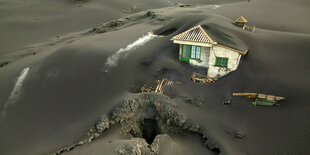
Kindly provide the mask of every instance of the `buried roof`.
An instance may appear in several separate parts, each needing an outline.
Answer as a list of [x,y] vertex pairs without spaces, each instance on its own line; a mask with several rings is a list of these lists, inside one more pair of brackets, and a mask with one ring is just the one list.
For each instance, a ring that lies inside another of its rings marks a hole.
[[248,50],[243,51],[241,50],[236,49],[220,44],[216,42],[209,36],[201,25],[198,25],[184,32],[177,35],[172,38],[171,39],[171,40],[188,41],[203,43],[208,43],[222,47],[239,53],[243,55],[247,54]]
[[188,30],[173,37],[171,40],[175,40],[190,41],[205,43],[213,43],[211,44],[217,43],[213,41],[201,26],[202,25],[198,25],[198,26],[192,28]]
[[247,20],[242,16],[239,17],[239,18],[234,21],[237,23],[247,23]]

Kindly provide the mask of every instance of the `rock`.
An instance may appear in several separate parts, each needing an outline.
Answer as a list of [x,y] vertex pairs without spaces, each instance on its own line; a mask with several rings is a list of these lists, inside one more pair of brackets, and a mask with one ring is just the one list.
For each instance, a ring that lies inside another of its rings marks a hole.
[[150,149],[149,151],[148,145],[144,139],[139,138],[135,138],[131,140],[124,144],[120,147],[116,149],[116,153],[120,155],[139,155],[150,154]]
[[240,139],[244,137],[245,136],[244,133],[240,132],[236,132],[235,135],[235,137]]
[[218,149],[219,148],[217,144],[212,141],[208,139],[206,141],[205,139],[204,145],[211,150],[216,149]]
[[82,141],[81,141],[77,144],[82,145],[85,143]]
[[223,105],[226,105],[231,103],[231,97],[230,99],[224,102],[223,101]]
[[93,141],[95,136],[93,135],[91,135],[88,139],[88,141],[89,143]]
[[120,20],[113,20],[108,23],[107,24],[108,27],[116,27],[121,25],[122,21]]
[[158,155],[162,153],[164,153],[160,151],[164,151],[166,155],[167,154],[173,154],[173,148],[176,144],[175,143],[171,138],[170,136],[166,134],[161,134],[163,135],[157,135],[154,140],[152,144],[151,143],[151,147],[152,153],[153,151],[155,155]]
[[146,13],[146,16],[149,17],[155,17],[156,15],[154,11],[150,10],[149,9]]
[[109,128],[109,124],[110,124],[109,120],[107,116],[103,116],[99,119],[101,120],[98,120],[95,126],[95,127],[97,131],[97,132],[101,133],[105,130]]

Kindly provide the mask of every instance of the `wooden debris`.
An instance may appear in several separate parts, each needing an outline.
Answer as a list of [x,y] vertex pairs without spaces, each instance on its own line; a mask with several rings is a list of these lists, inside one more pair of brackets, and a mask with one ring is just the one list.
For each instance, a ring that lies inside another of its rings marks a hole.
[[160,83],[159,80],[157,80],[158,84],[155,90],[155,92],[157,92],[161,94],[163,94],[163,87],[166,85],[171,85],[174,83],[172,81],[168,81],[168,79],[166,78],[162,79]]
[[244,96],[250,99],[254,99],[255,97],[255,101],[254,102],[250,102],[254,105],[259,105],[272,106],[276,106],[280,104],[276,104],[278,101],[285,100],[285,97],[278,96],[265,94],[253,93],[233,93],[233,96]]
[[212,78],[208,77],[206,76],[208,75],[205,75],[197,73],[194,72],[191,77],[191,79],[195,84],[196,82],[203,83],[212,83],[216,81],[217,79]]
[[145,92],[151,92],[152,91],[152,87],[150,86],[149,88],[148,86],[144,84],[142,88],[140,89],[142,93]]
[[165,78],[161,80],[156,80],[156,81],[158,84],[155,89],[154,91],[153,89],[150,85],[149,87],[145,84],[142,86],[140,90],[142,93],[147,92],[151,92],[153,91],[158,93],[163,94],[163,87],[166,85],[172,85],[173,83],[172,81],[168,81],[168,80],[169,79]]
[[224,102],[223,101],[223,105],[227,105],[231,103],[231,97],[230,99]]
[[245,96],[250,99],[252,98],[256,98],[257,97],[257,93],[233,93],[233,96]]

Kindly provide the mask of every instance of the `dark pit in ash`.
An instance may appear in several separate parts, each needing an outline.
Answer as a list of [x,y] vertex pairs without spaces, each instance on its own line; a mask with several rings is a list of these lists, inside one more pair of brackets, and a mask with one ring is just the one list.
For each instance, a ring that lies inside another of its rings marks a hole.
[[150,119],[146,118],[142,120],[140,124],[141,126],[142,133],[142,137],[145,139],[148,144],[152,144],[155,138],[158,134],[158,132],[157,123],[155,119]]

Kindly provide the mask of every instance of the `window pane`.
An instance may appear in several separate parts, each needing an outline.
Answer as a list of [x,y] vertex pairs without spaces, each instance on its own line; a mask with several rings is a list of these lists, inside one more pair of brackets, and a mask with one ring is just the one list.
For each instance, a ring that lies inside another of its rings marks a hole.
[[220,65],[220,58],[216,57],[216,65],[215,63],[216,66]]
[[228,58],[216,57],[216,63],[215,64],[216,66],[227,67],[228,62]]
[[196,46],[192,46],[191,54],[191,58],[195,58],[195,56]]
[[225,60],[225,67],[227,67],[228,63],[228,58],[224,58]]
[[188,45],[183,45],[183,57],[185,58],[189,58],[190,56],[190,46]]
[[225,59],[223,58],[222,57],[221,66],[224,66],[225,62]]
[[200,55],[201,47],[196,47],[196,59],[200,59]]

